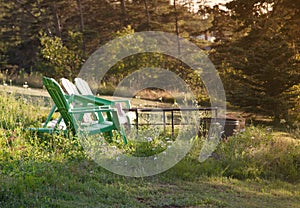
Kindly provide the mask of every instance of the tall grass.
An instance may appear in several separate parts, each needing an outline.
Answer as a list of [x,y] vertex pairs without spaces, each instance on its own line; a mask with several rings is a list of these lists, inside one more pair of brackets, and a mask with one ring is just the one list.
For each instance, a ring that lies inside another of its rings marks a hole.
[[21,70],[18,72],[11,71],[5,70],[7,71],[0,72],[0,82],[4,84],[5,83],[8,85],[14,85],[22,86],[25,82],[30,86],[28,87],[41,88],[43,87],[42,79],[43,75],[39,72],[34,72],[28,73],[23,70]]
[[49,199],[45,196],[41,197],[33,193],[47,190],[47,184],[55,183],[58,172],[54,171],[55,167],[62,168],[62,165],[68,161],[72,161],[83,157],[84,153],[77,140],[73,139],[67,139],[62,135],[55,135],[51,136],[43,135],[41,138],[25,129],[30,126],[40,126],[47,114],[40,106],[44,106],[42,102],[39,106],[31,104],[31,100],[27,98],[5,93],[1,93],[0,98],[0,182],[1,186],[0,193],[0,207],[35,207],[36,203],[47,205]]
[[[195,176],[199,174],[230,177],[241,179],[254,178],[277,179],[292,182],[300,180],[300,145],[299,140],[289,140],[274,137],[271,130],[263,127],[248,126],[245,132],[237,134],[231,137],[225,142],[221,142],[210,158],[203,163],[198,163],[198,157],[199,151],[202,147],[204,138],[198,138],[189,154],[179,165],[186,166],[191,166],[194,172],[198,172]],[[40,157],[47,160],[52,157],[60,160],[86,157],[79,141],[75,138],[65,138],[64,135],[56,135],[50,136],[44,135],[40,138],[25,131],[26,127],[34,125],[39,126],[44,121],[48,111],[42,111],[41,107],[31,104],[30,100],[4,93],[0,97],[0,119],[1,157],[10,160],[12,153],[14,158],[18,158],[36,160]],[[152,155],[163,151],[174,138],[170,135],[162,135],[160,134],[148,141],[146,140],[141,143],[129,142],[125,149],[129,154],[141,156]],[[116,142],[121,139],[117,136],[111,145],[123,145]],[[155,128],[150,128],[151,135],[155,135]],[[145,134],[149,135],[149,129],[145,129]],[[178,170],[179,175],[182,172]],[[2,167],[5,163],[1,163]]]
[[216,150],[209,159],[202,163],[196,163],[200,150],[204,141],[199,138],[189,155],[183,162],[177,165],[178,170],[177,172],[188,170],[186,174],[190,177],[199,177],[199,175],[225,177],[240,179],[256,179],[279,180],[295,183],[300,182],[300,144],[299,140],[295,140],[284,138],[274,137],[270,129],[262,127],[248,126],[245,132],[234,135],[227,140],[219,144]]
[[[214,198],[217,194],[214,187],[204,187],[210,190],[206,195],[200,195],[199,181],[217,177],[235,178],[244,180],[251,179],[273,179],[291,182],[299,182],[300,174],[300,150],[299,143],[289,142],[273,137],[271,131],[265,128],[249,126],[244,133],[238,134],[221,143],[211,157],[203,163],[198,163],[198,155],[203,143],[203,138],[197,138],[193,148],[187,156],[173,168],[156,177],[133,179],[116,175],[105,170],[93,162],[85,153],[76,137],[67,138],[63,135],[36,135],[25,130],[27,126],[41,125],[50,109],[42,110],[43,102],[38,106],[32,104],[30,99],[5,93],[0,95],[0,207],[148,207],[174,207],[178,206],[225,207],[233,200],[229,197],[226,203],[222,201],[227,197],[223,195],[218,198]],[[161,146],[160,139],[167,143],[165,136],[161,135],[153,140],[138,147],[138,151],[132,149],[134,144],[129,143],[128,150],[130,154],[142,156],[162,151]],[[230,187],[227,194],[231,195],[232,191]],[[186,180],[188,185],[183,185]],[[203,188],[205,183],[201,182]]]

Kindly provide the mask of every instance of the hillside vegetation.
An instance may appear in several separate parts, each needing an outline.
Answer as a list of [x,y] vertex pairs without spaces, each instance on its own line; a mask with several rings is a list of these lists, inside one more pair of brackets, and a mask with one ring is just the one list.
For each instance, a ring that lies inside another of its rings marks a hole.
[[[142,178],[135,178],[120,176],[109,172],[89,158],[76,137],[67,138],[62,135],[49,136],[45,135],[38,137],[23,129],[29,126],[38,126],[43,122],[49,111],[50,105],[45,105],[44,100],[32,103],[31,97],[16,96],[1,92],[0,101],[1,112],[0,117],[0,207],[299,207],[300,195],[300,147],[299,138],[292,132],[278,132],[269,127],[255,126],[251,125],[247,127],[245,132],[236,135],[221,143],[211,157],[203,163],[198,162],[198,154],[202,144],[202,139],[198,138],[189,154],[180,162],[169,170],[159,175]],[[149,151],[146,145],[144,151]]]

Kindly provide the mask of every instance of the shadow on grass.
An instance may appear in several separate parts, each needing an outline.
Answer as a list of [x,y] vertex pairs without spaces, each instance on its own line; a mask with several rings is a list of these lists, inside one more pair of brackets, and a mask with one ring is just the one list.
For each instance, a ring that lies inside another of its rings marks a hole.
[[[83,158],[63,161],[30,161],[24,162],[18,161],[19,165],[12,165],[10,170],[6,166],[6,171],[1,174],[0,206],[3,207],[297,207],[300,199],[299,194],[299,187],[279,181],[275,182],[265,181],[243,181],[220,177],[208,177],[200,173],[193,171],[193,167],[185,168],[193,164],[183,161],[171,169],[160,175],[144,178],[133,178],[116,175],[107,171],[96,164],[92,161]],[[194,169],[201,168],[201,164],[197,164]]]

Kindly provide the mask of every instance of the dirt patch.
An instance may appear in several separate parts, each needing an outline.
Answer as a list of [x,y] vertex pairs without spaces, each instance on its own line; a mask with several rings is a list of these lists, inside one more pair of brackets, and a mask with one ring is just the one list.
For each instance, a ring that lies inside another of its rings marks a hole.
[[17,94],[21,94],[28,95],[37,96],[50,97],[46,90],[42,89],[30,88],[20,87],[12,86],[8,86],[0,85],[0,91],[9,93],[13,94],[13,93]]
[[[33,96],[50,97],[48,93],[45,89],[29,88],[20,87],[14,86],[9,86],[0,85],[0,92],[6,92],[12,94],[17,94]],[[108,96],[97,96],[106,99],[112,100],[129,99],[132,106],[133,107],[141,108],[144,107],[148,107],[159,108],[166,107],[170,107],[172,106],[168,103],[164,103],[157,101],[152,101],[143,99],[135,98],[123,98]]]

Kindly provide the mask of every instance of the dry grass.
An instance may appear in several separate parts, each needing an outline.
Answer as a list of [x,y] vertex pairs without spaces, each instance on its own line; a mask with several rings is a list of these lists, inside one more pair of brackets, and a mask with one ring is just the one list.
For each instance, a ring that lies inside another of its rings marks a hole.
[[0,91],[11,93],[17,94],[28,95],[37,96],[50,97],[46,90],[43,89],[31,88],[30,87],[28,88],[13,86],[8,86],[0,85]]
[[[30,85],[27,89],[23,87],[13,86],[8,86],[0,85],[0,91],[16,94],[29,95],[33,96],[50,97],[47,91],[44,89],[30,88]],[[115,100],[122,99],[130,99],[130,104],[131,102],[132,107],[139,107],[137,108],[146,107],[152,107],[156,108],[160,107],[171,107],[171,104],[169,103],[165,103],[158,101],[145,99],[139,98],[124,98],[108,96],[102,96],[100,95],[99,97],[107,99],[117,99]]]

